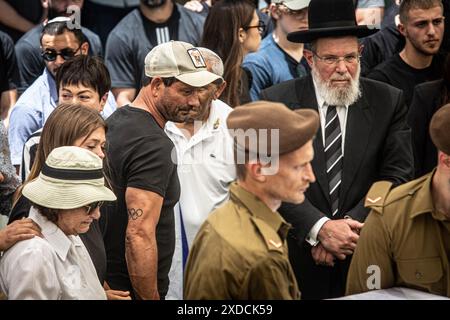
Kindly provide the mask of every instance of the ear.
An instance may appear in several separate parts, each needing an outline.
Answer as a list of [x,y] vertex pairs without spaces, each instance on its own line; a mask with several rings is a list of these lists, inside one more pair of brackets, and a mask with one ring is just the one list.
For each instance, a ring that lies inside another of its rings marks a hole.
[[80,50],[81,54],[86,55],[88,54],[89,48],[89,44],[88,42],[84,42],[81,46]]
[[400,22],[397,27],[398,31],[405,37],[406,37],[406,29],[403,23]]
[[246,39],[247,35],[246,31],[241,27],[238,32],[238,37],[239,41],[241,44],[244,43],[245,39]]
[[280,12],[275,4],[271,3],[269,7],[269,13],[270,17],[274,18],[275,20],[279,20],[281,17]]
[[303,50],[303,54],[309,65],[311,68],[313,65],[313,55],[312,51],[305,49]]
[[267,179],[267,177],[261,173],[263,172],[261,171],[262,167],[261,163],[254,161],[256,162],[251,162],[246,164],[247,170],[247,175],[249,176],[254,180],[261,183],[265,182]]
[[361,55],[364,49],[364,45],[362,44],[360,44],[358,49],[359,55]]
[[227,83],[228,82],[224,81],[218,86],[217,85],[217,89],[214,94],[214,98],[215,100],[219,99],[219,98],[225,89],[227,85]]
[[164,88],[164,84],[161,77],[153,77],[149,85],[151,92],[152,96],[156,98],[157,97],[160,95],[160,91]]
[[99,111],[102,112],[107,101],[108,100],[109,92],[108,92],[104,94],[102,98],[101,96],[100,103],[101,110]]
[[42,8],[47,9],[48,9],[49,5],[49,1],[47,0],[41,0],[41,2]]

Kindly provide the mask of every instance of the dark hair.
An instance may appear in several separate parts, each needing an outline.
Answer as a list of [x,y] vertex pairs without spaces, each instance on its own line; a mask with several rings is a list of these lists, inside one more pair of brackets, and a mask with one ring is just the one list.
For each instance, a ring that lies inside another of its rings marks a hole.
[[442,101],[441,105],[442,105],[450,103],[450,53],[448,53],[445,61],[443,79],[444,88],[442,92]]
[[[223,78],[227,81],[227,86],[224,91],[221,98],[232,107],[240,105],[239,97],[242,89],[241,79],[243,70],[240,68],[243,61],[243,52],[241,44],[239,41],[239,29],[248,26],[251,22],[255,8],[252,2],[244,0],[220,0],[211,9],[207,17],[205,22],[201,46],[209,49],[217,53],[224,63],[224,74]],[[224,28],[227,29],[225,33]]]
[[31,205],[37,209],[41,215],[42,215],[47,218],[50,222],[57,223],[59,215],[61,209],[54,209],[41,206],[35,203],[31,202]]
[[[173,77],[169,77],[165,78],[161,78],[165,86],[168,87],[170,86],[177,81],[180,81]],[[150,84],[153,78],[152,77],[148,77],[146,76],[143,81],[143,86],[146,86]]]
[[402,0],[399,7],[399,12],[400,20],[402,23],[406,23],[408,21],[409,15],[410,10],[415,9],[421,9],[426,10],[439,6],[443,8],[442,0]]
[[81,30],[82,29],[74,28],[69,28],[67,24],[69,23],[66,21],[62,21],[60,22],[52,22],[45,25],[41,33],[40,40],[41,45],[42,43],[42,39],[44,35],[51,35],[53,36],[60,35],[67,31],[68,32],[72,32],[75,36],[78,41],[79,45],[83,44],[86,40]]
[[60,87],[68,85],[76,85],[81,84],[86,87],[94,89],[99,95],[100,99],[111,89],[111,80],[109,72],[102,60],[98,57],[91,57],[87,55],[78,55],[64,62],[58,70],[56,77],[57,90],[59,91]]

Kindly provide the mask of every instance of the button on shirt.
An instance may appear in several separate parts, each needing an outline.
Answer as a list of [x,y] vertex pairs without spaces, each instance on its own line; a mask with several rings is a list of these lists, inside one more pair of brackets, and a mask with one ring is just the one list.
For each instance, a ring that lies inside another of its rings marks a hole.
[[236,179],[236,172],[233,153],[233,140],[228,131],[226,120],[232,108],[218,99],[212,102],[209,118],[189,140],[173,122],[167,122],[165,131],[176,147],[178,163],[177,168],[181,189],[179,202],[175,209],[176,245],[170,273],[170,286],[166,299],[182,299],[183,251],[182,240],[182,232],[184,230],[188,248],[191,245],[200,227],[210,213],[228,199],[229,184]]
[[67,236],[54,224],[41,215],[35,208],[31,208],[29,217],[40,226],[43,238],[37,237],[17,243],[3,254],[0,264],[0,287],[10,300],[106,300],[106,294],[99,281],[93,264],[87,251],[79,236]]
[[[326,117],[328,106],[323,99],[318,93],[317,85],[313,78],[315,93],[319,109],[320,120],[321,126],[322,140],[324,146],[325,144],[325,133]],[[342,136],[342,146],[341,148],[343,156],[344,154],[345,137],[347,118],[348,110],[349,106],[336,106],[337,115],[339,119]],[[319,232],[323,225],[330,219],[327,217],[321,217],[311,229],[305,240],[313,246],[317,245],[319,242],[317,238]]]
[[[13,165],[20,165],[22,161],[22,154],[25,143],[32,134],[43,127],[50,114],[56,107],[58,103],[58,95],[55,81],[53,77],[45,67],[43,74],[22,94],[12,110],[9,129],[9,142],[11,154],[11,160]],[[107,102],[101,115],[105,118],[112,114],[117,107],[113,94],[109,92]]]

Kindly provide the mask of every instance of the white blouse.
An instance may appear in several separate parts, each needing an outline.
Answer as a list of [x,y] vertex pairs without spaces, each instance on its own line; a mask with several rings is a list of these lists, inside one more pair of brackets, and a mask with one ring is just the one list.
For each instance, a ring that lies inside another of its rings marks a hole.
[[37,237],[17,243],[5,252],[0,262],[0,288],[10,300],[28,299],[33,300],[106,300],[106,294],[98,279],[93,263],[84,245],[79,236],[67,236],[53,223],[48,220],[32,207],[28,216],[40,226],[43,238]]

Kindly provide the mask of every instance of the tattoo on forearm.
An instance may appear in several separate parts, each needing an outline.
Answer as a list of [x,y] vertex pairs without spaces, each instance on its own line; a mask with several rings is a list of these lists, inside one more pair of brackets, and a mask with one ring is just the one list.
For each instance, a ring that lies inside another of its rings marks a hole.
[[128,212],[129,219],[136,220],[141,216],[143,215],[143,210],[141,209],[137,209],[131,208],[127,210]]

